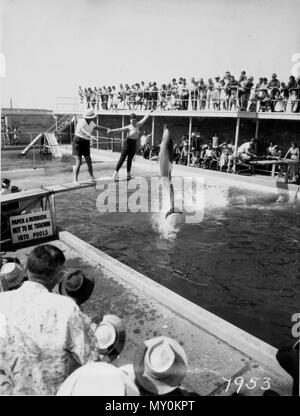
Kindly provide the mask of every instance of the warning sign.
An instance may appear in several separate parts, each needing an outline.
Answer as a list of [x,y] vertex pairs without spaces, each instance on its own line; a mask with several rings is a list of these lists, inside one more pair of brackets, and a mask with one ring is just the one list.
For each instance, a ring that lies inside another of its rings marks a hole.
[[53,235],[53,229],[50,211],[41,211],[33,213],[14,216],[10,217],[10,226],[12,239],[12,243],[15,244],[49,237]]

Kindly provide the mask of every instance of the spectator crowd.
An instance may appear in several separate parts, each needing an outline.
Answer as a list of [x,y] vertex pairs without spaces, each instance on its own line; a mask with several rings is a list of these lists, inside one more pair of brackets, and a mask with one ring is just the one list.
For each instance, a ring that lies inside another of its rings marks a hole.
[[274,72],[270,79],[261,76],[255,83],[253,76],[248,76],[244,70],[237,79],[228,70],[223,77],[209,78],[206,83],[202,77],[198,81],[193,77],[188,81],[181,76],[178,80],[173,78],[171,82],[158,86],[157,82],[146,82],[142,81],[131,85],[127,84],[120,84],[119,87],[113,86],[92,87],[83,88],[79,86],[78,93],[81,103],[88,108],[107,110],[119,109],[138,110],[147,110],[159,107],[163,110],[180,110],[235,111],[274,112],[285,112],[300,113],[300,78],[296,79],[292,74],[286,82],[280,81]]

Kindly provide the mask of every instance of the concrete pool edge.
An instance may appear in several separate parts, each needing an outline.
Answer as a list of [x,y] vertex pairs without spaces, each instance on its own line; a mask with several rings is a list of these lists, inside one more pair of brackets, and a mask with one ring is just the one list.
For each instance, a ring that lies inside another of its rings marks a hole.
[[214,336],[239,351],[245,354],[274,372],[286,378],[290,376],[281,368],[276,359],[276,355],[277,349],[270,345],[202,308],[180,296],[156,282],[94,247],[70,233],[66,231],[59,231],[59,240],[79,253],[84,258],[100,265],[107,270],[115,274],[124,282],[150,296],[177,314],[182,316],[193,324]]

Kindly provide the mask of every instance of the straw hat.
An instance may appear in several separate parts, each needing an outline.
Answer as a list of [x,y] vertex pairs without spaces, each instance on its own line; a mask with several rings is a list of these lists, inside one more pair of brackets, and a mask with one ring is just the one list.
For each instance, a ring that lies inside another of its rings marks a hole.
[[60,387],[57,393],[57,396],[139,396],[139,390],[133,381],[125,372],[111,364],[100,362],[92,362],[82,366],[73,372],[63,383]]
[[76,270],[70,274],[65,276],[59,284],[59,292],[60,294],[68,296],[72,298],[76,301],[79,306],[86,301],[91,295],[93,291],[95,284],[95,278],[87,276],[80,270]]
[[17,288],[24,280],[25,276],[25,272],[22,266],[14,262],[8,262],[3,264],[0,271],[0,277],[5,278],[9,290]]
[[185,377],[187,369],[187,358],[184,351],[178,342],[168,337],[160,336],[162,337],[156,337],[146,341],[137,349],[133,362],[134,370],[137,382],[148,392],[160,395],[169,393],[177,388]]
[[96,113],[91,109],[89,111],[88,109],[84,115],[84,118],[87,119],[93,119],[97,117]]
[[114,315],[104,315],[103,319],[97,327],[94,333],[98,341],[99,353],[105,356],[111,361],[115,360],[119,355],[123,349],[125,344],[126,338],[126,332],[125,327],[122,321],[118,316]]

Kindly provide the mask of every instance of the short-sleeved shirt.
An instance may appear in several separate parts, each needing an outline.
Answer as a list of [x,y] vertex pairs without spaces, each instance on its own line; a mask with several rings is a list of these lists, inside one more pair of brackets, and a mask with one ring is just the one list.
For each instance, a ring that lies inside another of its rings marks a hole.
[[90,138],[86,133],[92,134],[93,129],[97,126],[96,125],[93,120],[88,124],[85,119],[80,119],[77,124],[75,131],[75,136],[77,136],[83,139],[90,140]]
[[89,318],[81,312],[75,302],[66,296],[51,293],[43,285],[28,280],[18,289],[6,292],[0,293],[0,394],[9,394],[54,395],[62,383],[76,365],[81,365],[95,358],[96,340],[92,331]]
[[238,148],[238,153],[247,153],[250,149],[250,142],[247,142],[243,144]]

